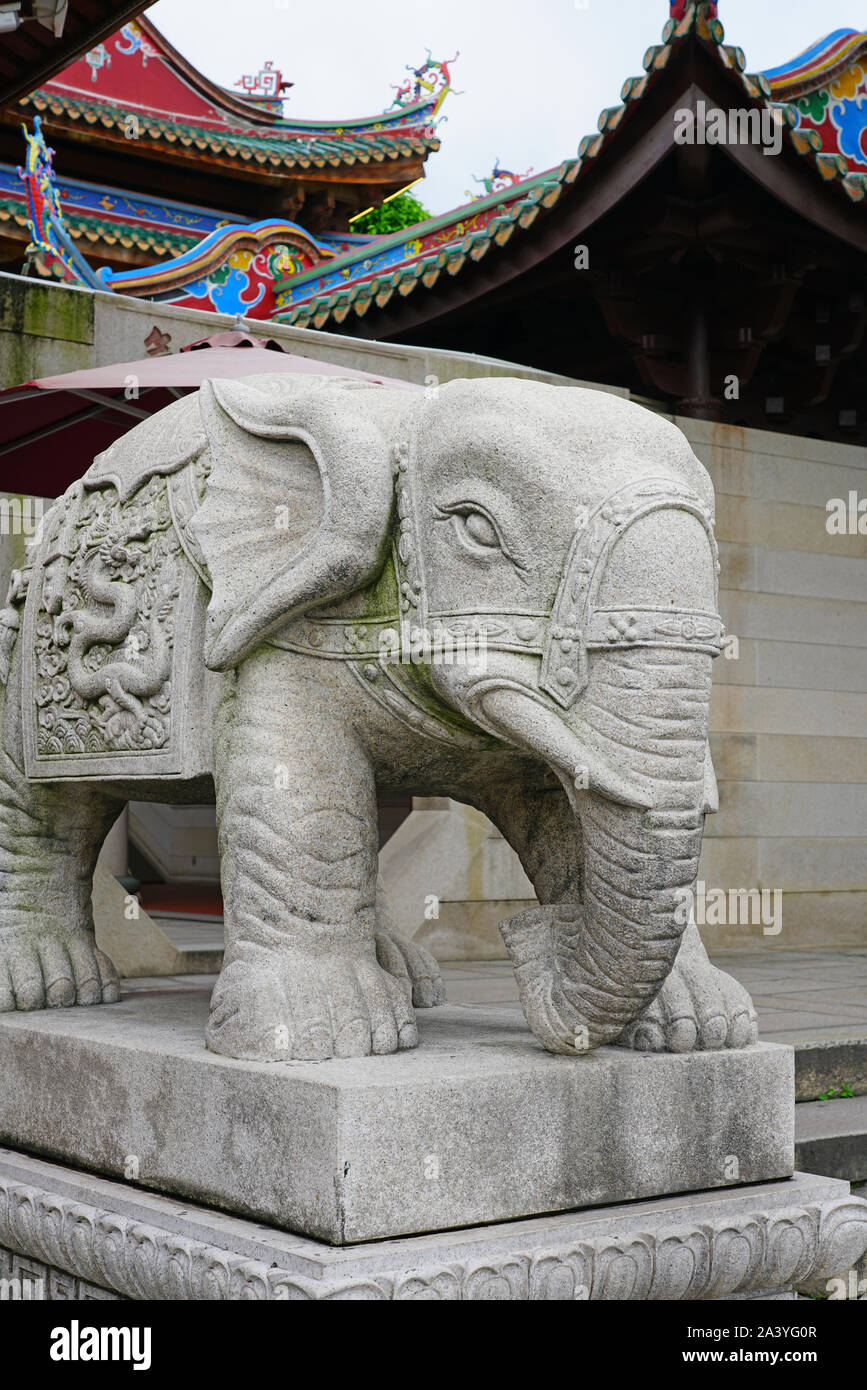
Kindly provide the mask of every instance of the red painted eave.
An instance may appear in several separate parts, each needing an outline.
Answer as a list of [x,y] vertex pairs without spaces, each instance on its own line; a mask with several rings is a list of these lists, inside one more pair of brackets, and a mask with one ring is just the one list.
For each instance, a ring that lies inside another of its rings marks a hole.
[[47,82],[89,50],[153,4],[155,0],[87,0],[70,0],[63,34],[56,39],[51,31],[35,22],[28,21],[16,30],[3,34],[0,46],[0,105],[5,105],[26,95]]

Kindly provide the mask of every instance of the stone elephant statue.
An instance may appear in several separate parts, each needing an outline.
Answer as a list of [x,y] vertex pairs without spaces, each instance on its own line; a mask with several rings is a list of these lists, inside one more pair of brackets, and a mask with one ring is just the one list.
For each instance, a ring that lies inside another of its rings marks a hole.
[[748,1046],[758,1035],[749,996],[710,964],[686,904],[696,876],[705,816],[716,797],[707,733],[712,659],[721,647],[712,484],[679,430],[658,416],[607,393],[508,379],[459,381],[419,394],[338,379],[278,376],[211,382],[138,426],[108,449],[54,506],[0,617],[0,675],[4,679],[0,832],[0,1011],[110,1002],[118,998],[117,973],[95,944],[90,901],[92,871],[103,839],[127,798],[217,804],[226,929],[225,962],[211,1001],[207,1046],[229,1057],[279,1061],[392,1053],[418,1044],[414,1008],[444,1001],[436,963],[377,924],[377,789],[453,797],[485,811],[519,854],[540,903],[502,925],[528,1023],[548,1051],[573,1054],[604,1044],[673,1051]]

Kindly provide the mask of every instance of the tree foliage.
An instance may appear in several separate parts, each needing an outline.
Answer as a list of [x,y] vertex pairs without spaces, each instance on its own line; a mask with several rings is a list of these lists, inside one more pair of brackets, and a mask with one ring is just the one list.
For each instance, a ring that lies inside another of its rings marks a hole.
[[416,198],[407,193],[402,193],[374,209],[352,224],[352,231],[368,234],[391,234],[430,218],[431,214]]

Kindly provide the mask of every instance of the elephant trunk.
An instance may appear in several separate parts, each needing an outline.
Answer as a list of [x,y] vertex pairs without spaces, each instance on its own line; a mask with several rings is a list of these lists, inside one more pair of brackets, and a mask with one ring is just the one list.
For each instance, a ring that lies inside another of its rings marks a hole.
[[[705,760],[711,678],[709,656],[673,650],[626,648],[598,655],[579,715],[554,715],[528,696],[491,690],[484,699],[485,712],[511,739],[546,755],[563,782],[580,826],[583,865],[580,902],[543,905],[515,916],[500,927],[516,969],[523,1008],[531,1027],[549,1051],[572,1054],[610,1042],[652,1001],[673,966],[688,919],[684,891],[694,886],[701,847],[705,805]],[[564,732],[572,749],[584,751],[586,765],[582,769],[580,752],[570,760],[561,754]]]

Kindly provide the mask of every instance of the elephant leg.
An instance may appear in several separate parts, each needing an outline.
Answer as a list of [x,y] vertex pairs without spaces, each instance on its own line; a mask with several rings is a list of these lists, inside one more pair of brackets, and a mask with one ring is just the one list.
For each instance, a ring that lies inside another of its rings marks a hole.
[[580,830],[565,794],[559,786],[543,789],[526,790],[517,783],[498,785],[472,803],[490,819],[516,852],[541,904],[577,903],[580,897],[582,848]]
[[[614,1045],[636,1050],[681,1052],[744,1047],[758,1041],[757,1019],[749,994],[737,981],[711,964],[695,923],[690,923],[684,934],[674,965],[653,1001],[624,1030]],[[547,913],[552,930],[568,934],[585,930],[581,908],[581,835],[566,797],[560,789],[526,792],[514,786],[476,804],[497,826],[515,849],[542,905],[510,920],[515,924]],[[515,966],[520,989],[533,991],[535,961]],[[569,916],[559,920],[551,905],[570,904]]]
[[96,947],[91,898],[93,874],[99,850],[121,806],[92,787],[57,787],[30,783],[5,751],[0,759],[0,1012],[116,1002],[119,997],[119,982],[113,963]]
[[283,654],[265,651],[252,658],[229,683],[219,716],[216,747],[217,813],[226,927],[224,967],[214,991],[206,1037],[210,1049],[231,1057],[268,1061],[308,1060],[390,1053],[418,1044],[409,980],[386,972],[378,962],[376,940],[377,818],[374,776],[366,750],[319,682],[294,681]]
[[376,910],[377,914],[376,945],[377,958],[381,966],[391,974],[405,982],[411,990],[413,1005],[417,1008],[434,1007],[446,1003],[446,992],[439,965],[428,951],[402,935],[393,919],[384,885],[379,881],[377,887]]

